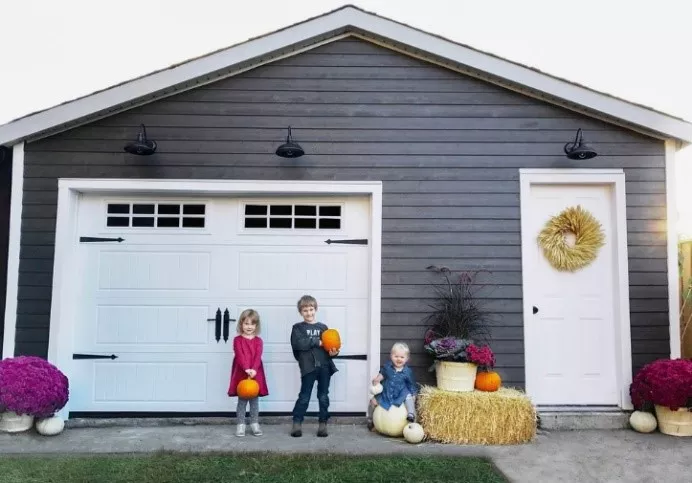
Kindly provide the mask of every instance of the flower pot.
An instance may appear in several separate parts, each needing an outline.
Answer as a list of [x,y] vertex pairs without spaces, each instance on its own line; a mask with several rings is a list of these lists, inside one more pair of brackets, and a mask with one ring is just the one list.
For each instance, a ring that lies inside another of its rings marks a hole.
[[11,411],[7,411],[0,413],[0,431],[3,431],[12,433],[26,431],[30,429],[33,425],[34,417],[30,415],[19,415]]
[[437,387],[442,390],[460,392],[468,392],[473,391],[477,372],[477,365],[472,363],[453,362],[445,361],[436,361],[435,367],[437,382]]
[[655,410],[658,421],[658,426],[661,433],[676,436],[692,436],[692,412],[686,408],[681,408],[676,411],[673,411],[665,406],[655,405]]

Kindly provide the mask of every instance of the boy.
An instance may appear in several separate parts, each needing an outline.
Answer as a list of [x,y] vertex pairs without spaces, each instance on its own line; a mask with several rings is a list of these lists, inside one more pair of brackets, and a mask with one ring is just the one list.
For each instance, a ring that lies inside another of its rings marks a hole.
[[291,344],[294,356],[299,365],[301,376],[301,388],[293,410],[293,421],[291,436],[296,437],[302,437],[302,423],[309,404],[313,386],[317,381],[317,397],[319,405],[319,423],[317,437],[328,437],[327,427],[329,400],[328,394],[331,377],[337,370],[332,358],[338,354],[338,350],[334,349],[328,353],[321,347],[321,334],[328,329],[327,325],[316,320],[317,302],[315,298],[305,294],[297,303],[298,312],[303,316],[303,321],[293,325],[291,336]]

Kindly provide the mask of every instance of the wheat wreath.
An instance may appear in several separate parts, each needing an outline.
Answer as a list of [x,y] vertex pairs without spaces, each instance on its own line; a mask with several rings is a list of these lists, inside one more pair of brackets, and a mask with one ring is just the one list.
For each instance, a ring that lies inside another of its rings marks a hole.
[[[599,249],[603,246],[605,237],[601,225],[591,213],[579,205],[575,207],[569,207],[550,219],[538,236],[538,242],[545,256],[556,270],[573,272],[586,266],[595,260]],[[576,239],[573,247],[567,243],[566,236],[570,232],[574,234]]]

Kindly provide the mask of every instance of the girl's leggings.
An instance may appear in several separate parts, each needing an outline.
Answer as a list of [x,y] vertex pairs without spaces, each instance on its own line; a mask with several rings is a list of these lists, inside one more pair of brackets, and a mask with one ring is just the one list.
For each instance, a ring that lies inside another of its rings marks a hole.
[[251,399],[244,399],[239,397],[237,405],[237,424],[245,424],[246,420],[246,408],[249,400],[250,414],[250,423],[258,423],[259,410],[258,397]]

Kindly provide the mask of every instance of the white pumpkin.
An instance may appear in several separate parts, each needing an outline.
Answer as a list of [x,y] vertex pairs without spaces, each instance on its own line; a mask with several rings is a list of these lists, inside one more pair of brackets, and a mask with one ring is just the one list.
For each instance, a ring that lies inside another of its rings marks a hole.
[[373,396],[377,395],[381,393],[382,393],[383,389],[382,385],[380,383],[376,383],[378,384],[371,385],[369,389],[370,394]]
[[401,437],[403,434],[404,428],[408,423],[407,418],[407,410],[403,404],[399,406],[392,405],[388,410],[384,410],[379,404],[375,409],[373,415],[373,422],[376,430],[381,434],[394,437]]
[[425,434],[423,428],[420,424],[416,423],[408,423],[403,430],[403,435],[406,441],[412,444],[417,444],[424,440]]
[[54,416],[47,418],[41,419],[36,421],[36,428],[39,433],[43,435],[49,436],[56,435],[62,432],[64,428],[65,424],[64,420],[58,416]]
[[656,418],[652,413],[644,411],[634,411],[631,415],[629,421],[631,426],[635,430],[642,433],[649,433],[655,430],[657,426],[657,422]]

